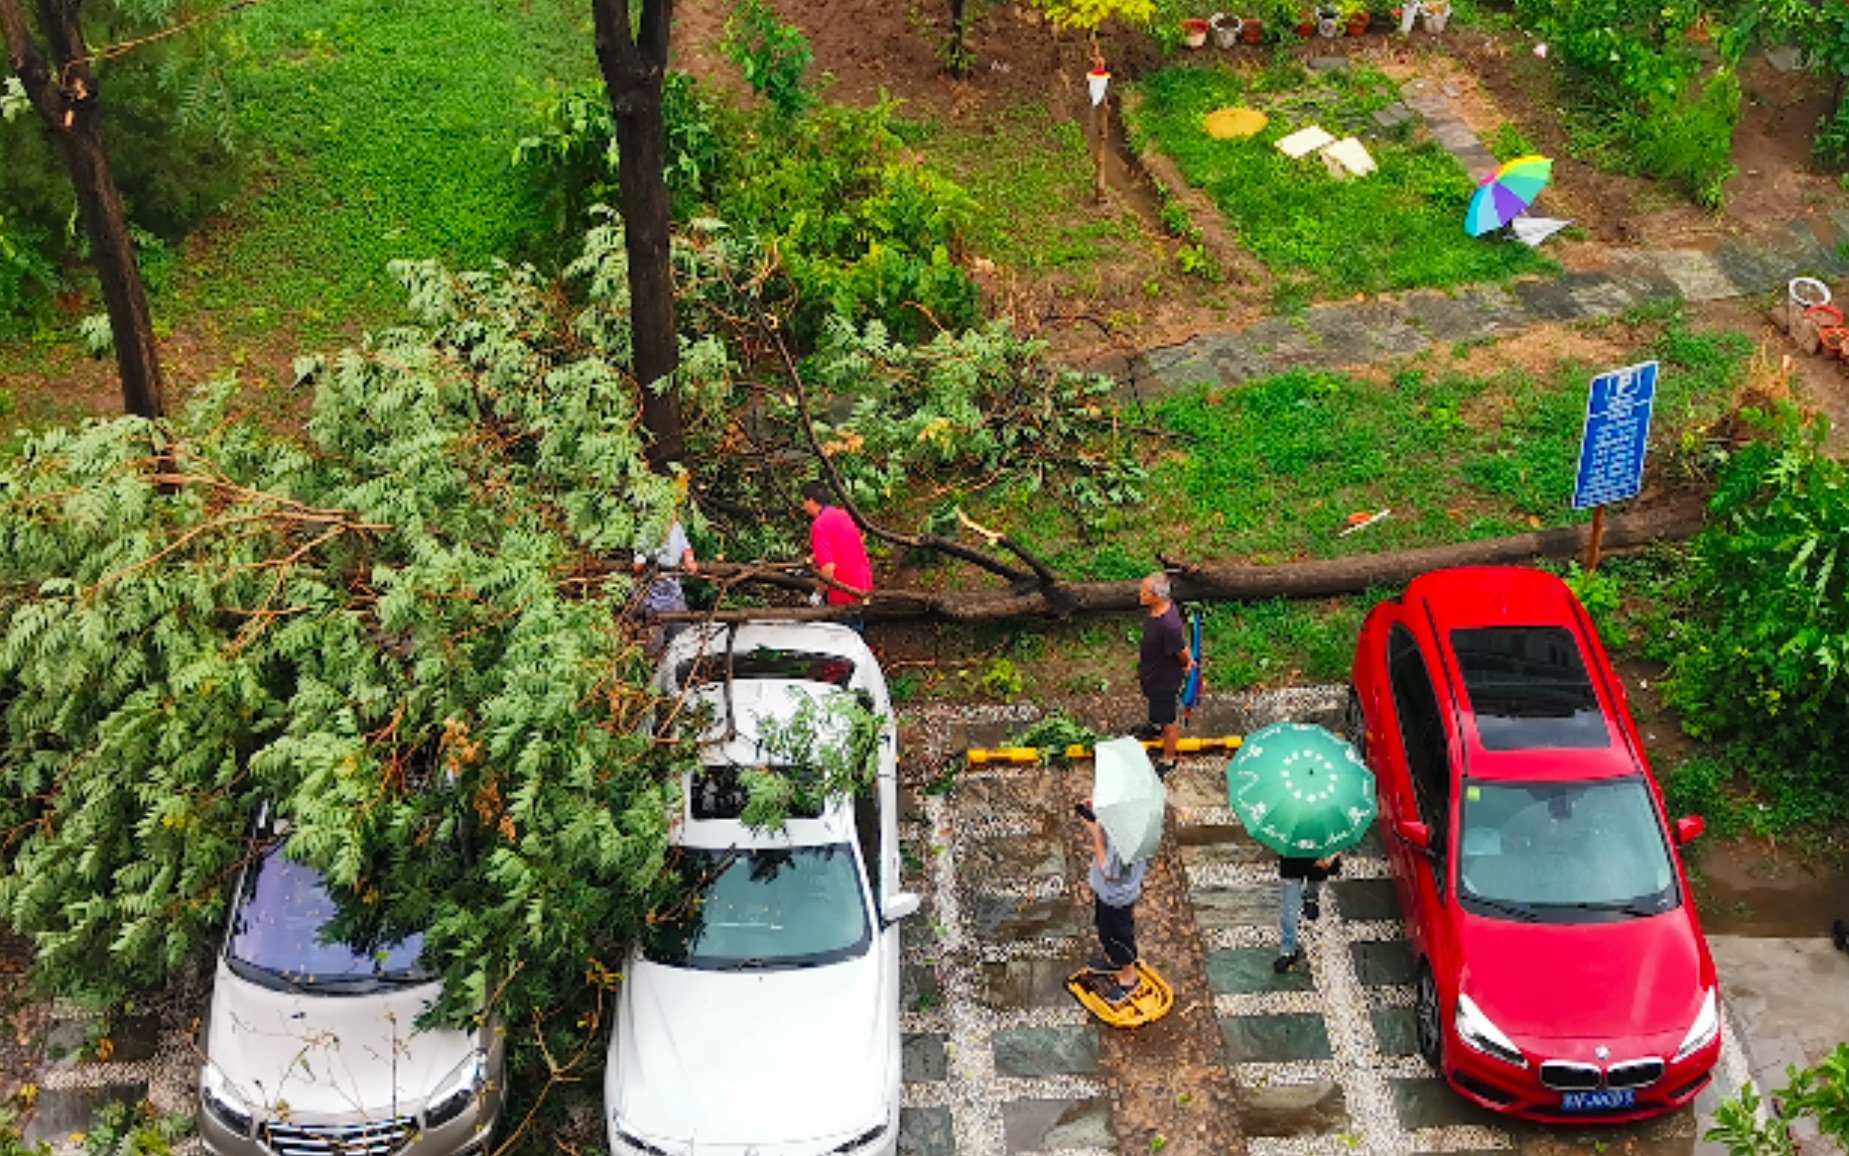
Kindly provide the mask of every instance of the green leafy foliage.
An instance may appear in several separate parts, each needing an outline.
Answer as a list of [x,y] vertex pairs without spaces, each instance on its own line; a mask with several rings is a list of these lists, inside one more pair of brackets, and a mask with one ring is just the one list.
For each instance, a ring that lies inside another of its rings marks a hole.
[[[1525,246],[1491,244],[1464,234],[1462,223],[1474,186],[1460,164],[1435,143],[1383,137],[1368,143],[1380,170],[1364,180],[1337,181],[1313,158],[1290,159],[1273,145],[1307,119],[1367,115],[1397,98],[1397,87],[1369,70],[1313,83],[1299,71],[1281,68],[1255,74],[1181,66],[1162,70],[1136,82],[1145,99],[1126,115],[1133,138],[1149,142],[1176,159],[1191,185],[1209,196],[1239,231],[1241,243],[1292,285],[1302,284],[1321,297],[1495,280],[1551,267],[1548,260]],[[1201,128],[1204,116],[1217,108],[1247,103],[1271,113],[1271,122],[1253,139],[1225,141],[1209,138]]]
[[[1849,9],[1835,4],[1811,4],[1803,0],[1767,0],[1739,5],[1737,15],[1743,34],[1762,31],[1771,39],[1800,48],[1803,65],[1818,76],[1836,82],[1849,71]],[[1849,100],[1837,85],[1837,104],[1819,119],[1813,151],[1822,162],[1839,165],[1849,160]]]
[[[242,159],[234,149],[231,111],[220,77],[230,58],[223,27],[209,21],[185,33],[155,41],[96,64],[102,137],[129,221],[152,234],[176,240],[199,224],[237,189]],[[0,168],[8,177],[0,186],[0,332],[23,325],[42,311],[51,290],[63,286],[63,269],[80,261],[86,245],[68,172],[61,154],[21,94],[3,102],[6,115],[0,117]],[[179,23],[195,13],[195,6],[178,0],[113,0],[85,6],[84,21],[94,44],[131,39]]]
[[52,1149],[46,1141],[41,1140],[32,1144],[27,1144],[14,1112],[9,1108],[0,1108],[0,1156],[51,1156]]
[[1737,1097],[1727,1099],[1716,1110],[1715,1123],[1705,1134],[1703,1139],[1724,1144],[1731,1156],[1789,1156],[1796,1151],[1789,1128],[1797,1120],[1812,1120],[1823,1137],[1841,1144],[1849,1143],[1849,1043],[1839,1044],[1815,1066],[1803,1069],[1787,1066],[1787,1087],[1775,1093],[1772,1101],[1765,1106],[1769,1118],[1760,1121],[1761,1097],[1750,1081]]
[[1657,0],[1516,0],[1517,17],[1526,28],[1549,43],[1550,57],[1569,69],[1578,101],[1575,139],[1608,166],[1634,170],[1675,183],[1702,205],[1719,206],[1724,182],[1733,174],[1732,135],[1739,116],[1741,87],[1735,70],[1745,41],[1735,35],[1721,38],[1721,65],[1707,69],[1689,34],[1703,17],[1703,5],[1693,2],[1662,3]]
[[1127,24],[1138,25],[1149,23],[1156,14],[1157,6],[1154,0],[1036,0],[1037,6],[1043,10],[1051,22],[1063,28],[1094,32],[1107,20],[1115,19]]
[[86,1156],[170,1156],[175,1144],[192,1132],[193,1120],[184,1114],[162,1114],[147,1100],[132,1102],[108,1102],[97,1109],[93,1125],[83,1136],[81,1147]]
[[[830,315],[881,323],[901,341],[923,340],[942,329],[961,329],[977,320],[978,291],[953,257],[960,230],[975,209],[967,194],[951,180],[917,162],[897,132],[895,103],[885,102],[863,109],[819,104],[803,115],[786,115],[773,107],[755,115],[728,109],[689,80],[673,80],[664,95],[671,195],[677,220],[722,219],[736,236],[752,240],[779,269],[770,298],[788,305],[789,332],[804,351],[819,339]],[[589,221],[572,215],[614,188],[616,157],[607,113],[594,112],[589,93],[577,98],[554,97],[543,109],[539,129],[524,140],[517,155],[537,186],[566,190],[556,200],[562,234],[574,237]]]
[[[650,697],[639,688],[641,655],[617,623],[631,580],[573,581],[585,560],[660,538],[678,487],[647,472],[635,430],[634,385],[598,341],[572,336],[586,315],[557,312],[561,298],[530,272],[453,275],[429,263],[401,269],[419,325],[379,334],[328,364],[303,445],[228,414],[231,383],[203,398],[164,435],[133,419],[40,432],[0,463],[8,532],[0,542],[0,809],[10,830],[0,894],[8,922],[35,942],[40,977],[64,991],[104,1000],[170,975],[216,934],[254,810],[266,799],[294,823],[288,853],[324,872],[335,895],[395,927],[426,929],[427,961],[447,982],[437,1014],[455,1021],[493,1005],[510,1025],[588,999],[585,974],[613,961],[664,894],[665,827],[678,764],[638,729]],[[158,477],[149,451],[158,435],[171,449]],[[588,1032],[569,1015],[543,1029]]]
[[1099,732],[1078,722],[1062,709],[1056,709],[1006,740],[1005,746],[1039,749],[1043,762],[1061,765],[1068,763],[1066,751],[1073,746],[1092,748],[1103,736]]
[[986,480],[1006,471],[1020,491],[1056,494],[1058,502],[1080,513],[1137,502],[1145,475],[1112,402],[1113,381],[1048,363],[1044,343],[1020,339],[1002,322],[913,346],[898,344],[876,322],[856,331],[838,318],[830,322],[822,346],[810,360],[808,373],[824,395],[852,408],[845,421],[816,423],[854,500],[875,509],[915,493],[920,476],[953,486],[959,479]]
[[1774,827],[1849,817],[1849,764],[1841,755],[1849,741],[1849,681],[1843,674],[1849,655],[1849,577],[1842,562],[1849,539],[1849,479],[1841,462],[1821,452],[1821,427],[1806,425],[1786,407],[1769,416],[1768,438],[1742,447],[1723,470],[1712,505],[1713,522],[1691,545],[1683,627],[1664,647],[1672,674],[1665,691],[1692,735],[1732,740],[1770,811],[1767,821]]
[[782,117],[795,119],[808,111],[814,99],[804,84],[806,70],[813,61],[813,52],[797,27],[782,21],[760,0],[742,0],[728,19],[720,46],[757,95],[767,100]]
[[[871,711],[853,695],[840,690],[818,700],[792,691],[800,700],[787,718],[761,717],[759,738],[768,766],[743,774],[749,797],[741,820],[754,830],[777,829],[793,809],[818,810],[827,799],[864,793],[871,785],[878,768],[878,743],[887,720]],[[779,773],[770,767],[787,768]]]

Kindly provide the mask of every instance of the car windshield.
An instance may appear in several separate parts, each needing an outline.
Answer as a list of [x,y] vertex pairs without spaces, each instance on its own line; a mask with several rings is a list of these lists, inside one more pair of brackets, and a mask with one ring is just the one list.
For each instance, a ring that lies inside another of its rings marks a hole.
[[226,957],[233,970],[248,980],[276,988],[299,989],[323,985],[343,991],[362,990],[386,984],[429,981],[432,977],[417,965],[423,939],[418,933],[391,942],[351,943],[329,934],[337,909],[318,872],[285,856],[280,839],[249,869],[233,912]]
[[1677,878],[1648,785],[1640,775],[1611,780],[1559,783],[1465,782],[1459,840],[1459,894],[1469,911],[1497,918],[1550,922],[1595,922],[1655,915],[1679,904]]
[[646,951],[653,961],[691,968],[737,970],[813,966],[861,955],[872,940],[859,864],[850,843],[787,849],[747,850],[683,849],[680,869],[689,889],[681,910],[657,925],[659,933]]
[[1483,747],[1489,751],[1546,748],[1601,748],[1611,745],[1606,723],[1573,634],[1560,626],[1457,628],[1450,636]]

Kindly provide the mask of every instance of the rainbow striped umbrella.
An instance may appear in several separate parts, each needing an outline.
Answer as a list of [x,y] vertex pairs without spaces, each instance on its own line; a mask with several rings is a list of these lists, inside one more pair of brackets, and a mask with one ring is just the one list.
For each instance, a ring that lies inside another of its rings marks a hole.
[[1478,187],[1467,210],[1465,229],[1470,236],[1479,236],[1504,226],[1528,208],[1551,179],[1552,159],[1528,154],[1508,161]]

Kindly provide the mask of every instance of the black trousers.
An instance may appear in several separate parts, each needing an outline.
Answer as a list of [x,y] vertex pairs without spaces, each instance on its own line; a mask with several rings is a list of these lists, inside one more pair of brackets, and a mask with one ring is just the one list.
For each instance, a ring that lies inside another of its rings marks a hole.
[[1134,963],[1138,958],[1133,905],[1114,906],[1095,899],[1095,919],[1097,932],[1104,954],[1111,964],[1120,969]]

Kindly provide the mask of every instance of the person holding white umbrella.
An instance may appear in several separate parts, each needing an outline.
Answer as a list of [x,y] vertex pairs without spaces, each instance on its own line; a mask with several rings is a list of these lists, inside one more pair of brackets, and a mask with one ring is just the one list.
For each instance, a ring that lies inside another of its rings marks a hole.
[[1088,828],[1094,850],[1088,878],[1094,894],[1094,916],[1104,958],[1091,964],[1094,973],[1111,976],[1112,982],[1101,994],[1108,1003],[1117,1007],[1129,1001],[1140,985],[1134,907],[1141,894],[1148,863],[1160,842],[1167,793],[1139,740],[1129,737],[1098,743],[1095,751],[1096,769],[1091,801],[1078,805],[1077,812]]

